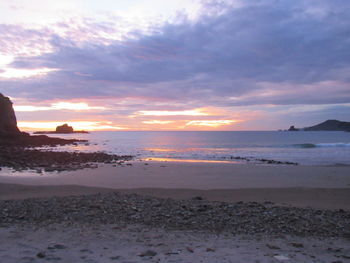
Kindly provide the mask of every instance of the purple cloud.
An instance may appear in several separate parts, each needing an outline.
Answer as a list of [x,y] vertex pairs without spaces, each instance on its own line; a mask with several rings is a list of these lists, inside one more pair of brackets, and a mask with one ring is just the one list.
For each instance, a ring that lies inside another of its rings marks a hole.
[[[200,18],[194,22],[186,19],[174,24],[166,23],[152,33],[138,34],[117,41],[109,39],[107,43],[102,42],[97,32],[101,31],[111,34],[117,30],[114,26],[108,23],[92,23],[87,20],[83,31],[75,35],[62,36],[49,30],[40,31],[16,31],[14,26],[5,30],[10,37],[6,37],[4,41],[14,40],[20,42],[22,38],[35,37],[35,44],[41,39],[51,47],[52,51],[36,56],[24,57],[18,56],[12,64],[13,67],[30,69],[43,67],[59,69],[39,79],[13,80],[0,80],[1,88],[5,93],[43,99],[71,98],[101,96],[124,97],[131,96],[154,97],[197,104],[204,100],[206,105],[219,106],[273,104],[311,104],[350,103],[349,81],[350,71],[350,4],[347,0],[297,1],[246,1],[241,7],[233,7],[218,1],[210,1],[205,5]],[[81,37],[88,34],[89,40],[81,42]],[[61,23],[61,26],[69,28],[69,24]],[[12,35],[19,35],[18,40]]]

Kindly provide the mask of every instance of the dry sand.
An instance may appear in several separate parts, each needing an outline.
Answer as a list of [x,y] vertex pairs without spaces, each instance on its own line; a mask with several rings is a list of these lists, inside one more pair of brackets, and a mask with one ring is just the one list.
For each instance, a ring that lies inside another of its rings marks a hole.
[[[131,226],[125,227],[110,225],[104,225],[91,227],[83,226],[74,226],[52,225],[38,229],[34,229],[27,227],[20,227],[0,228],[0,262],[4,263],[61,262],[67,263],[84,262],[88,263],[101,262],[122,262],[126,263],[145,262],[185,262],[222,263],[226,262],[243,263],[260,262],[258,263],[289,262],[307,263],[316,262],[348,262],[350,254],[349,240],[337,238],[324,239],[282,236],[274,237],[261,235],[257,236],[235,236],[224,234],[213,234],[195,231],[166,231],[162,229],[149,229],[142,226]],[[151,256],[141,256],[148,252]]]

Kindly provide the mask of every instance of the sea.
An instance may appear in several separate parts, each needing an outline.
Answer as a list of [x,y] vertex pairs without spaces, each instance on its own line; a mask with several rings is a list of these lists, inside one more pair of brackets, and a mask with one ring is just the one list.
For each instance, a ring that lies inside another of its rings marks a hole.
[[94,131],[87,134],[63,134],[49,135],[64,138],[72,138],[88,140],[88,142],[70,146],[61,146],[49,150],[62,151],[81,151],[86,152],[101,151],[121,155],[133,155],[138,160],[201,162],[261,163],[267,164],[260,159],[297,163],[301,165],[350,165],[350,132],[329,131],[300,131],[296,132],[278,131]]

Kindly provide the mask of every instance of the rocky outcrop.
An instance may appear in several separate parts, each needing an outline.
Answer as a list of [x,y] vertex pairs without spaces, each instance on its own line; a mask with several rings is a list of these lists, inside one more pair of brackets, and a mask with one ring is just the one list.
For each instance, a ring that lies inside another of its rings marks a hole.
[[293,126],[289,126],[291,127],[287,130],[290,131],[297,131],[300,129],[298,129]]
[[290,126],[290,127],[287,131],[332,131],[346,131],[350,132],[350,122],[341,121],[335,120],[328,120],[313,126],[302,128],[295,128],[294,126]]
[[303,130],[308,131],[350,131],[350,122],[347,122],[335,120],[328,120],[324,122],[314,126],[304,128]]
[[17,126],[17,122],[14,110],[12,104],[11,100],[7,97],[0,93],[0,136],[19,136],[23,134],[20,131]]
[[56,131],[54,132],[59,133],[72,133],[74,132],[73,127],[68,125],[69,124],[64,124],[60,126],[58,126],[56,127]]

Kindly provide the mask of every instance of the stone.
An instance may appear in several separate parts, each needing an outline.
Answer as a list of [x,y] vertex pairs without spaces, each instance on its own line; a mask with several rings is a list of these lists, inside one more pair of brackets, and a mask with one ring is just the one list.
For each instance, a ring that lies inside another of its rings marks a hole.
[[141,257],[152,257],[158,254],[156,253],[158,252],[156,252],[152,250],[148,250],[138,255]]
[[304,247],[302,243],[301,243],[291,242],[293,243],[289,243],[294,247],[299,248],[303,248]]
[[266,246],[270,249],[279,250],[280,248],[280,247],[270,244],[266,244]]
[[45,258],[46,256],[45,252],[39,252],[39,254],[38,252],[36,256],[39,258]]
[[61,244],[56,244],[52,246],[47,247],[49,248],[48,249],[52,250],[53,249],[66,249],[66,246],[65,246]]

